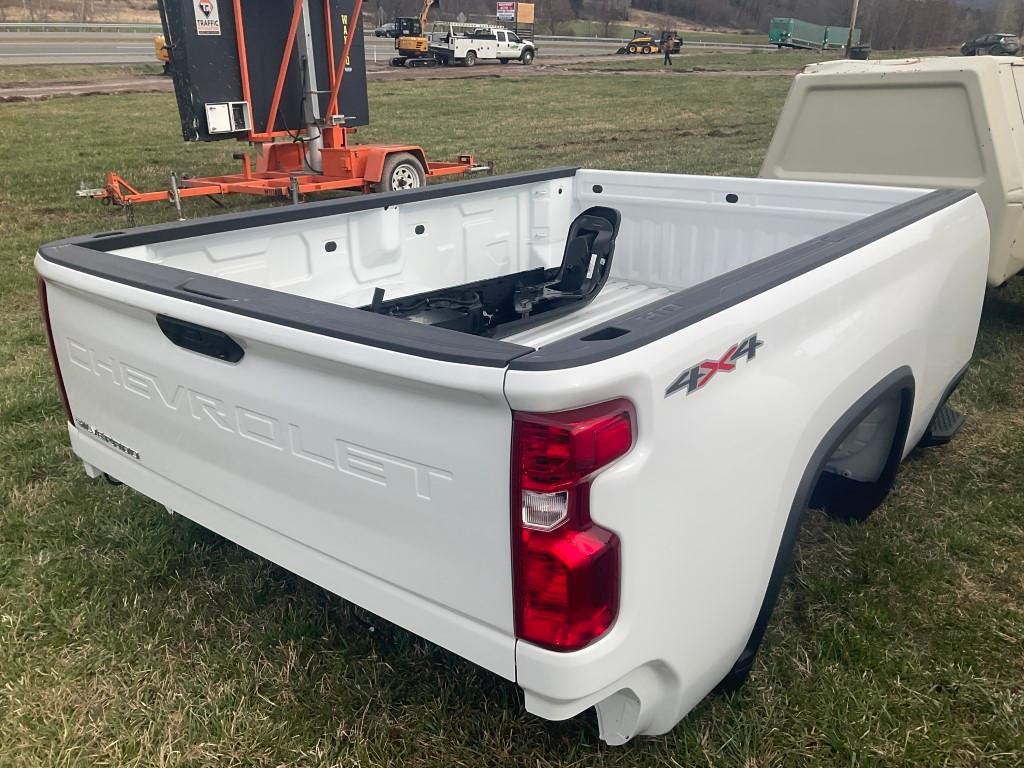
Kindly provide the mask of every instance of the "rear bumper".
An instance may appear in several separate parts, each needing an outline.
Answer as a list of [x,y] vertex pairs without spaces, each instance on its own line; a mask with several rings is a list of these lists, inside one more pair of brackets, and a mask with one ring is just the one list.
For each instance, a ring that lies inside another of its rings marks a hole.
[[685,714],[708,694],[720,676],[716,670],[706,670],[697,675],[688,675],[665,659],[651,659],[623,671],[623,659],[637,659],[636,649],[623,647],[628,643],[627,634],[617,625],[609,635],[590,646],[574,653],[560,653],[546,650],[521,641],[517,645],[517,682],[524,691],[526,709],[537,716],[556,721],[572,717],[593,706],[597,712],[601,739],[611,745],[623,744],[638,735],[658,735],[670,731]]

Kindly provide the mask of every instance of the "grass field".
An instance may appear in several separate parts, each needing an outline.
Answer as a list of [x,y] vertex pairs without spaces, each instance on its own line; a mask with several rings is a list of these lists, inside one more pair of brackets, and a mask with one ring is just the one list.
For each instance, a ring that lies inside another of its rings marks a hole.
[[[610,750],[599,743],[590,714],[554,725],[524,713],[516,687],[345,603],[126,489],[88,480],[71,454],[37,311],[32,256],[40,242],[122,225],[117,213],[72,195],[81,180],[93,186],[110,167],[145,186],[164,185],[168,171],[213,172],[229,166],[234,144],[185,146],[170,94],[58,99],[0,106],[0,543],[0,765],[7,766],[549,766],[1019,766],[1024,763],[1024,378],[1024,291],[1019,283],[989,296],[974,364],[955,401],[970,417],[964,433],[948,448],[914,453],[904,465],[894,494],[866,525],[848,527],[808,513],[788,583],[749,683],[737,696],[709,698],[669,735]],[[756,174],[788,86],[788,77],[652,78],[624,75],[612,78],[579,75],[370,84],[374,125],[360,139],[421,142],[438,158],[471,149],[506,171],[560,164],[716,174]],[[139,210],[143,222],[173,218],[169,206]],[[208,203],[194,202],[189,216],[216,212]],[[517,105],[494,120],[495,101]],[[655,103],[656,118],[635,120]]]
[[[640,55],[620,55],[570,63],[568,67],[576,69],[634,72],[654,71],[697,72],[730,72],[774,70],[795,72],[809,64],[843,59],[839,53],[796,50],[710,51],[699,49],[687,49],[684,45],[683,53],[674,55],[671,69],[663,65],[663,58],[660,54]],[[943,52],[924,52],[894,51],[872,54],[877,59],[910,57],[921,55],[943,55]]]
[[674,54],[671,70],[663,65],[663,58],[661,54],[639,55],[619,55],[571,63],[569,68],[632,72],[655,71],[675,71],[680,72],[699,71],[732,71],[782,70],[794,72],[811,63],[832,60],[839,57],[818,52],[776,51],[701,51],[693,52],[684,48],[684,54]]
[[161,64],[97,64],[57,66],[49,65],[12,65],[0,66],[0,87],[13,87],[57,83],[91,82],[105,80],[115,80],[147,75],[158,76],[161,71]]

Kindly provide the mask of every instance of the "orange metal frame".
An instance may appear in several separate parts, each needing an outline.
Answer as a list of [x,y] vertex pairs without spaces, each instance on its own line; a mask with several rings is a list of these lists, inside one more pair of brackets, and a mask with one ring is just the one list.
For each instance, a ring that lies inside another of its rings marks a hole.
[[[473,155],[464,155],[451,162],[428,161],[422,148],[415,145],[358,145],[349,143],[347,135],[357,129],[332,124],[332,118],[338,113],[338,99],[353,39],[358,27],[363,0],[356,0],[339,61],[333,60],[334,36],[329,0],[324,0],[330,89],[326,125],[320,129],[323,143],[321,151],[322,169],[312,173],[306,163],[304,142],[275,140],[294,136],[286,131],[273,131],[301,17],[303,0],[293,0],[294,5],[287,38],[279,67],[265,130],[258,132],[251,129],[243,140],[259,147],[254,169],[249,153],[243,153],[241,173],[183,179],[176,191],[178,199],[237,193],[276,197],[349,189],[370,192],[373,185],[381,182],[384,163],[389,155],[400,152],[410,153],[419,159],[428,177],[467,173],[476,164]],[[108,172],[105,187],[91,196],[123,206],[139,203],[174,200],[175,190],[144,192],[135,188],[116,172]],[[232,0],[236,23],[236,38],[243,99],[251,106],[251,91],[241,0]]]

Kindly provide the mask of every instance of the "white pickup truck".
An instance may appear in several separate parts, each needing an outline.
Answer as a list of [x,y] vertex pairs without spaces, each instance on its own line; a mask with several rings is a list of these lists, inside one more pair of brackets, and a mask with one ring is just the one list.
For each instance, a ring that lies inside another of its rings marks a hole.
[[984,205],[974,192],[569,169],[554,169],[400,192],[258,211],[75,238],[42,246],[34,262],[72,447],[91,477],[111,476],[220,535],[520,685],[528,711],[558,721],[596,705],[602,738],[612,744],[669,730],[710,691],[744,681],[770,618],[802,512],[811,504],[846,519],[862,519],[884,498],[906,453],[951,437],[946,400],[972,357],[985,284],[989,237]]
[[431,50],[440,64],[462,63],[466,66],[474,66],[478,60],[497,60],[503,64],[513,61],[518,61],[525,65],[531,64],[536,55],[536,45],[531,41],[522,39],[514,32],[505,29],[481,28],[466,32],[459,32],[452,26],[445,34],[432,34]]

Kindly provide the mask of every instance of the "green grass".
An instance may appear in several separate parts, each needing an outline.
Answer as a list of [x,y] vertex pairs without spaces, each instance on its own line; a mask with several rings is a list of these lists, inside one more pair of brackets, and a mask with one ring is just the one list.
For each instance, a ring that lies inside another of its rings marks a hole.
[[[94,185],[109,167],[146,186],[163,185],[170,169],[206,174],[231,166],[232,142],[189,147],[180,142],[173,99],[169,94],[140,94],[3,105],[0,132],[0,504],[0,766],[264,766],[291,765],[497,766],[1020,766],[1024,760],[1024,544],[1024,340],[1021,283],[989,297],[974,365],[956,399],[969,424],[951,447],[915,453],[904,465],[894,494],[866,525],[848,527],[809,513],[794,566],[749,684],[735,697],[710,697],[669,734],[612,750],[599,744],[591,715],[551,724],[524,713],[516,687],[345,603],[124,488],[87,480],[70,451],[36,306],[32,256],[40,242],[121,225],[117,213],[71,194],[81,180]],[[756,175],[789,83],[786,77],[651,78],[569,76],[371,84],[373,126],[360,139],[422,142],[436,158],[472,149],[505,171],[566,163],[643,170]],[[169,205],[140,210],[145,222],[173,218]],[[198,201],[187,208],[192,216],[215,210]],[[517,105],[493,120],[496,101]],[[653,119],[636,121],[656,103]]]
[[680,33],[685,43],[690,42],[725,43],[762,44],[768,44],[767,32],[732,32],[698,31],[685,30]]
[[[788,51],[710,52],[702,50],[689,50],[684,47],[683,53],[673,55],[673,69],[680,72],[693,71],[748,71],[771,70],[797,71],[807,64],[839,58],[833,55],[817,53]],[[644,55],[620,55],[598,60],[574,62],[568,65],[573,68],[629,72],[667,69],[663,65],[663,57],[659,54]]]
[[103,80],[115,80],[133,77],[160,74],[163,67],[158,63],[144,64],[73,64],[64,66],[48,65],[20,65],[0,66],[0,88],[60,83],[91,82]]

